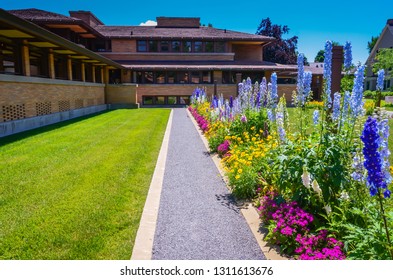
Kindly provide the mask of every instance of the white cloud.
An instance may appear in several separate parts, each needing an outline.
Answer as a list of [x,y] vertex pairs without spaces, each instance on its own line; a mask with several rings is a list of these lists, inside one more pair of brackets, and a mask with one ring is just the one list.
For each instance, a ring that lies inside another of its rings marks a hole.
[[148,20],[145,22],[140,23],[140,26],[156,26],[157,24],[157,22],[152,20]]

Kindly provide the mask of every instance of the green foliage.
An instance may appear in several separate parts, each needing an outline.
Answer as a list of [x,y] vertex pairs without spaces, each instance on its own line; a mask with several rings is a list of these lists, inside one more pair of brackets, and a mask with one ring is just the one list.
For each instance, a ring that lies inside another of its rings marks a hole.
[[219,145],[223,143],[227,134],[227,132],[225,128],[223,127],[221,128],[219,128],[215,134],[208,138],[209,150],[214,153],[217,152],[217,149]]
[[345,75],[341,80],[341,92],[343,92],[347,91],[351,92],[354,84],[354,75]]
[[373,65],[373,70],[375,73],[380,69],[382,69],[389,70],[393,68],[393,49],[389,48],[380,48],[375,58],[375,62],[376,61]]
[[140,109],[136,110],[117,110],[86,118],[81,118],[0,139],[0,259],[125,259],[129,261],[151,179],[155,166],[170,111],[163,109]]
[[237,118],[233,121],[230,123],[229,130],[230,135],[241,135],[245,132],[252,133],[251,128],[254,127],[255,131],[257,131],[261,130],[266,132],[266,135],[269,130],[269,125],[267,119],[267,115],[265,110],[261,110],[260,112],[254,112],[250,110],[248,110],[245,114],[247,121],[242,123],[241,118]]
[[229,173],[229,179],[231,186],[232,191],[235,196],[242,199],[244,198],[248,198],[255,197],[256,193],[256,190],[258,186],[258,176],[256,168],[252,166],[245,166],[241,169],[242,171],[240,177],[241,178],[236,179],[234,173]]

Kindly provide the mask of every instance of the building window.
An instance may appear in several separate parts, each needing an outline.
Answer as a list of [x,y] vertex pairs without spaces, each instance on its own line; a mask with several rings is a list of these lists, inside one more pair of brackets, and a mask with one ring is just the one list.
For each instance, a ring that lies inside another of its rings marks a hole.
[[148,96],[143,96],[143,104],[146,105],[153,105],[154,103],[154,97]]
[[190,82],[189,81],[188,72],[178,72],[178,82],[182,84]]
[[180,96],[179,99],[179,103],[183,105],[189,105],[190,103],[190,96]]
[[155,102],[156,100],[155,104],[160,105],[164,105],[165,103],[165,97],[163,96],[157,96]]
[[277,81],[278,84],[296,84],[296,79],[294,78],[285,77],[283,78],[278,78]]
[[215,42],[215,52],[220,53],[226,52],[225,51],[225,42]]
[[150,84],[154,82],[154,76],[153,72],[149,71],[150,72],[144,72],[144,83]]
[[147,42],[145,41],[137,41],[137,51],[140,52],[147,52]]
[[180,52],[180,49],[181,45],[180,41],[172,41],[172,52]]
[[202,74],[202,82],[205,83],[211,83],[212,81],[212,76],[210,71],[203,71]]
[[177,97],[175,96],[168,96],[167,99],[168,103],[167,101],[168,105],[173,105],[177,104]]
[[194,52],[202,52],[203,50],[202,43],[203,42],[197,41],[195,42],[194,43]]
[[205,52],[214,52],[214,42],[205,42]]
[[149,52],[158,52],[158,42],[156,41],[151,40],[150,42],[149,40]]
[[171,84],[177,83],[176,74],[176,72],[169,72],[167,73],[168,77],[168,81],[167,82]]
[[236,81],[236,74],[234,72],[228,71],[223,71],[222,74],[222,83],[225,84],[234,84]]
[[200,83],[200,72],[191,72],[191,83],[198,84]]
[[388,80],[384,80],[384,88],[382,89],[386,90],[390,88],[390,79]]
[[370,90],[370,81],[367,81],[366,84],[366,90]]
[[162,52],[169,52],[169,42],[167,41],[161,41],[160,46],[161,53]]
[[165,72],[156,72],[156,82],[157,84],[161,84],[165,83]]
[[190,52],[192,51],[192,47],[191,47],[192,45],[190,41],[184,41],[183,40],[182,45],[183,49],[182,47],[183,52]]

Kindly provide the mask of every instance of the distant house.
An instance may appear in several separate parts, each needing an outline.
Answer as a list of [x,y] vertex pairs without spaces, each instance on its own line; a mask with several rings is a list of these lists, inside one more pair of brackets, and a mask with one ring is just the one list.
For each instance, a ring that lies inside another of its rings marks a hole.
[[[393,48],[393,19],[388,19],[386,25],[382,31],[380,36],[377,41],[368,58],[366,62],[367,68],[366,72],[365,85],[365,90],[375,90],[376,86],[377,74],[372,72],[372,67],[374,63],[376,55],[380,49],[385,48]],[[393,77],[385,79],[384,86],[385,90],[393,86]],[[387,70],[392,70],[390,69],[384,69]]]

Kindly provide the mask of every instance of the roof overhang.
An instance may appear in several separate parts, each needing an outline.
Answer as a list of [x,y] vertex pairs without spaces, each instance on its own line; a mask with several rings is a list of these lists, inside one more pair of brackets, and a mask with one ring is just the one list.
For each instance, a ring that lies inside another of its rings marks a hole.
[[2,9],[0,9],[0,35],[11,40],[16,39],[25,39],[29,41],[29,44],[42,48],[52,48],[55,53],[77,55],[87,57],[91,60],[97,61],[102,64],[116,68],[124,68],[120,64],[98,54],[63,38],[51,32],[46,30],[35,24],[20,18],[9,13]]

